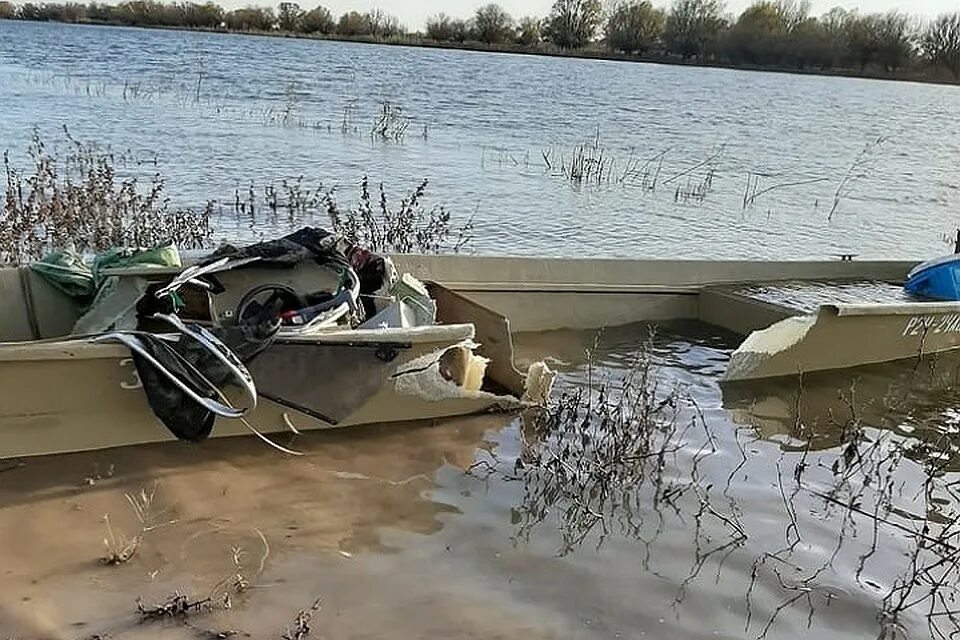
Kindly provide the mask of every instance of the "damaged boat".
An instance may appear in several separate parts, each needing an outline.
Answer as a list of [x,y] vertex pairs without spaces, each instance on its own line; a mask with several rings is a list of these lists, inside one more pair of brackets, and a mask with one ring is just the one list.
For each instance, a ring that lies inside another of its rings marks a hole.
[[[89,450],[177,438],[192,440],[254,432],[265,438],[271,433],[439,418],[493,410],[516,410],[539,400],[546,394],[545,367],[534,367],[531,380],[515,368],[508,319],[434,282],[399,272],[389,257],[374,254],[320,229],[306,228],[282,238],[241,248],[225,246],[185,267],[177,256],[165,261],[138,260],[134,251],[121,261],[95,265],[93,277],[79,261],[47,261],[27,267],[0,269],[0,390],[0,458]],[[76,283],[96,280],[92,303],[77,301]]]
[[943,290],[951,274],[930,275],[930,268],[959,269],[956,259],[921,265],[905,261],[755,261],[560,259],[461,256],[375,255],[325,232],[308,228],[280,239],[240,248],[223,247],[211,254],[165,264],[105,264],[97,270],[95,301],[78,304],[68,283],[84,279],[56,262],[0,270],[0,361],[0,458],[111,447],[175,438],[198,439],[257,431],[262,434],[445,417],[492,410],[511,410],[544,401],[554,376],[542,362],[514,363],[513,334],[564,329],[595,329],[639,322],[696,320],[746,337],[730,356],[724,379],[746,381],[922,357],[960,348],[960,301],[931,299],[931,286]]
[[[741,341],[730,357],[723,377],[728,381],[765,379],[924,357],[960,348],[960,302],[949,299],[950,289],[943,283],[960,282],[960,259],[953,257],[919,265],[909,261],[866,261],[846,256],[833,260],[789,261],[464,258],[447,256],[403,256],[404,267],[418,275],[449,273],[444,285],[510,318],[513,331],[544,331],[554,329],[592,329],[636,322],[696,321],[730,331]],[[936,286],[940,299],[934,299],[932,287]],[[942,271],[931,278],[931,268]]]
[[754,329],[731,355],[725,375],[726,380],[750,380],[779,377],[912,359],[916,359],[960,349],[960,256],[948,256],[914,266],[903,278],[887,280],[877,279],[753,283],[714,291],[714,302],[739,306],[745,314],[756,313],[767,318],[779,316],[778,320],[766,327]]

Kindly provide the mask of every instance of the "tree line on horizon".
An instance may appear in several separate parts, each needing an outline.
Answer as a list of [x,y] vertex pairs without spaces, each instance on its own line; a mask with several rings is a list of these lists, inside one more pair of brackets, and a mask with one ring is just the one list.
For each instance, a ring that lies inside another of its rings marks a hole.
[[906,70],[950,73],[954,80],[960,80],[960,11],[943,14],[931,20],[922,20],[898,11],[865,14],[837,7],[819,16],[812,16],[808,0],[757,0],[737,16],[729,15],[724,0],[675,0],[669,8],[656,7],[650,0],[617,0],[605,9],[601,0],[556,0],[548,16],[528,16],[516,19],[494,2],[478,8],[470,18],[455,18],[441,13],[429,19],[423,32],[410,33],[396,17],[379,10],[366,12],[348,11],[337,18],[323,5],[307,10],[293,2],[281,2],[277,8],[251,6],[228,11],[213,2],[159,2],[155,0],[129,0],[116,5],[71,3],[16,4],[0,0],[0,18],[40,21],[85,22],[139,26],[162,26],[256,32],[281,32],[320,36],[397,41],[423,40],[452,45],[547,51],[603,51],[649,59],[674,58],[731,65],[821,70],[850,69],[863,73],[872,67],[890,73]]

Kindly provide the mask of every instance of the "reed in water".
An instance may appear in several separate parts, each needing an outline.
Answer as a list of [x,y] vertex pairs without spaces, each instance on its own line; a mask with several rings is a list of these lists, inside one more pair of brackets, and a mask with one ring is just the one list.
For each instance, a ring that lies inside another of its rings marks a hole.
[[[935,359],[921,358],[916,369],[887,396],[862,395],[856,382],[840,389],[799,377],[792,392],[782,380],[766,405],[755,395],[743,411],[769,423],[769,404],[793,403],[782,426],[787,432],[772,443],[748,426],[731,431],[702,409],[685,385],[666,384],[661,357],[670,338],[651,337],[625,362],[620,351],[613,367],[602,336],[588,352],[585,363],[562,371],[548,406],[526,420],[516,461],[500,460],[496,450],[481,453],[468,473],[481,479],[521,485],[512,515],[517,543],[528,543],[537,531],[556,530],[559,556],[574,554],[586,543],[600,548],[614,538],[638,542],[643,567],[676,585],[674,607],[678,616],[692,590],[714,582],[729,592],[724,566],[746,567],[745,582],[738,573],[728,578],[743,593],[740,604],[744,633],[756,638],[778,637],[780,623],[791,625],[799,616],[809,627],[817,615],[827,615],[845,595],[834,588],[836,574],[847,570],[875,609],[876,636],[888,640],[903,637],[919,624],[930,638],[952,638],[960,622],[955,586],[960,580],[960,529],[956,516],[960,501],[957,461],[960,457],[950,413],[935,411],[955,402],[958,371]],[[656,558],[677,556],[680,536],[689,536],[690,566],[686,575],[671,576]],[[919,410],[903,397],[913,388],[941,401]],[[749,507],[760,487],[770,487],[770,509]],[[828,411],[819,408],[824,396],[834,396]],[[791,621],[780,620],[791,611]]]
[[[71,248],[81,252],[94,252],[116,247],[154,247],[171,243],[187,249],[208,247],[225,212],[220,200],[212,197],[197,208],[173,207],[156,155],[138,156],[129,151],[120,153],[98,143],[76,140],[65,127],[62,140],[47,140],[35,129],[25,154],[32,166],[25,170],[17,167],[8,149],[3,156],[5,184],[0,197],[0,263],[19,265],[38,260],[52,251]],[[235,189],[232,206],[234,218],[252,223],[263,218],[277,233],[306,224],[318,224],[376,251],[434,253],[463,251],[473,239],[473,219],[457,225],[452,214],[440,204],[426,205],[427,179],[421,180],[409,195],[395,204],[388,196],[384,183],[378,184],[376,197],[366,175],[360,180],[356,204],[344,206],[337,197],[337,189],[318,181],[310,185],[303,175],[258,186],[253,180]],[[378,135],[403,137],[393,114]]]
[[34,166],[26,171],[14,167],[8,151],[4,153],[5,188],[0,211],[0,263],[21,264],[40,259],[50,251],[72,247],[80,251],[100,251],[116,246],[152,247],[172,242],[186,248],[203,247],[212,235],[211,220],[214,204],[211,200],[198,209],[172,208],[165,193],[166,182],[158,172],[153,175],[146,186],[132,173],[143,167],[144,162],[129,152],[118,153],[94,143],[78,141],[64,128],[66,148],[59,153],[35,130],[26,153]]

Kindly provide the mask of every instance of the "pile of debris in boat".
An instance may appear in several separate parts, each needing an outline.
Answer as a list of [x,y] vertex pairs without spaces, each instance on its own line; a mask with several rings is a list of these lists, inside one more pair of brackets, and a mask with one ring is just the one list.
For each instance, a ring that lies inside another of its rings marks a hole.
[[494,410],[515,410],[545,401],[554,375],[540,362],[523,374],[515,368],[508,320],[437,283],[398,273],[393,261],[321,229],[307,227],[281,238],[241,247],[224,246],[183,266],[183,257],[172,247],[149,250],[111,250],[88,260],[72,252],[59,252],[27,267],[0,269],[0,289],[7,304],[0,312],[0,384],[10,392],[0,408],[0,458],[93,449],[176,438],[195,441],[251,431],[288,452],[264,433],[437,418]]

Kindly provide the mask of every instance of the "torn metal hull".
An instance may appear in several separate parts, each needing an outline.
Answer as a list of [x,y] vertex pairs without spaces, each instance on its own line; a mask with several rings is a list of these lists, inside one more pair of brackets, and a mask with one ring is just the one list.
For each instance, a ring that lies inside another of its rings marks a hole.
[[[524,379],[513,365],[512,339],[507,319],[436,284],[432,294],[443,298],[436,311],[442,325],[362,329],[345,327],[281,335],[248,365],[260,393],[259,403],[246,416],[248,424],[263,434],[442,418],[494,410],[509,410],[523,407]],[[22,282],[35,276],[25,270],[0,269],[0,287],[10,305],[0,313],[0,340],[25,329],[42,339],[0,342],[0,459],[96,449],[169,440],[174,438],[151,408],[129,348],[118,344],[98,344],[64,332],[77,315],[41,280]],[[249,270],[222,277],[227,289],[219,307],[211,306],[211,317],[233,310],[236,298],[257,279],[315,278],[312,268],[299,273]],[[243,421],[217,419],[211,434],[214,438],[251,433]],[[15,295],[27,301],[17,306]]]
[[[267,434],[385,422],[441,418],[490,410],[519,408],[520,402],[516,397],[466,389],[443,377],[438,369],[441,354],[473,338],[473,327],[459,324],[432,335],[394,337],[366,350],[348,342],[318,339],[307,344],[276,344],[268,350],[258,378],[264,390],[257,407],[248,414],[247,421],[259,431]],[[174,438],[150,408],[128,350],[121,345],[55,342],[0,345],[0,389],[4,390],[0,411],[0,458],[6,458],[89,450],[170,440]],[[328,364],[353,366],[358,374],[347,378],[354,384],[368,375],[378,383],[348,389],[346,385],[330,384],[339,371]],[[213,438],[251,433],[240,421],[218,419],[212,433]],[[286,387],[295,376],[302,376],[298,392],[292,394]],[[295,347],[302,360],[294,363],[287,351]],[[273,370],[279,364],[285,372]]]
[[[732,356],[727,378],[753,379],[908,358],[960,347],[960,304],[823,304],[811,312],[728,292],[729,285],[811,280],[902,282],[914,262],[819,261],[778,262],[638,260],[584,260],[442,256],[394,256],[397,267],[433,284],[430,295],[438,302],[438,320],[446,326],[472,325],[478,354],[490,360],[485,374],[504,394],[450,388],[442,398],[436,391],[439,355],[463,342],[466,334],[415,337],[396,335],[369,336],[365,345],[357,335],[318,336],[309,344],[279,341],[249,366],[263,394],[249,421],[264,433],[355,425],[364,423],[439,418],[516,405],[524,391],[524,378],[513,365],[512,332],[599,328],[637,322],[695,319],[745,335],[766,330],[747,339]],[[153,415],[134,377],[128,351],[116,345],[49,345],[35,340],[67,334],[78,315],[52,288],[27,270],[0,269],[0,342],[0,374],[0,457],[100,448],[172,438]],[[254,268],[223,275],[230,310],[239,296],[230,293],[231,281],[238,293],[261,278]],[[366,384],[361,369],[351,370],[346,355],[352,344],[375,383]],[[247,433],[242,423],[218,420],[213,436]],[[283,274],[291,285],[316,274],[294,270]],[[346,378],[324,390],[324,384],[342,370]],[[777,335],[785,348],[770,346]]]
[[823,305],[814,313],[789,317],[750,334],[737,350],[732,353],[725,375],[726,380],[741,380],[793,376],[804,373],[919,358],[960,348],[960,303],[918,303],[893,305]]

